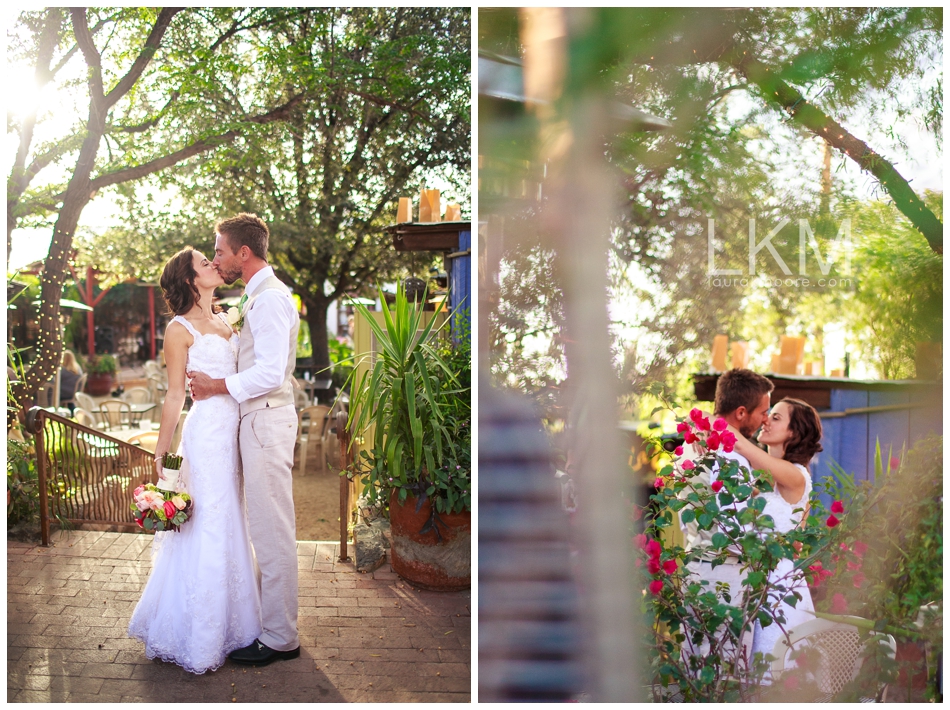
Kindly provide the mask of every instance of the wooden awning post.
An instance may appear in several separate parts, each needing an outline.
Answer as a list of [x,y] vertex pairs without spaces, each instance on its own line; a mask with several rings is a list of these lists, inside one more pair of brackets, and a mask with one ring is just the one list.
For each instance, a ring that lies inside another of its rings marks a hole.
[[[348,535],[348,526],[350,510],[349,495],[350,482],[347,475],[340,475],[340,562],[348,561],[347,545]],[[351,461],[350,441],[351,439],[350,432],[347,426],[348,422],[348,416],[346,412],[341,411],[336,414],[336,428],[340,449],[340,464],[343,471],[348,471]]]

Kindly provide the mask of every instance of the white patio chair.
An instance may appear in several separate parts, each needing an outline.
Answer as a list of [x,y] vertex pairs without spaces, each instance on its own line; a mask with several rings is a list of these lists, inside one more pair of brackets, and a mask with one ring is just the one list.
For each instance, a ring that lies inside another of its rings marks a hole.
[[[771,664],[773,683],[784,673],[796,665],[790,657],[794,650],[806,648],[819,651],[820,659],[811,675],[821,694],[814,702],[830,702],[850,682],[857,678],[864,660],[862,653],[867,644],[882,641],[887,645],[889,655],[893,658],[896,654],[896,641],[892,636],[873,632],[870,637],[862,641],[859,628],[849,624],[817,618],[788,630],[789,639],[780,636],[771,653],[775,659]],[[862,698],[860,702],[885,702],[887,686],[883,683],[877,690],[875,698]],[[857,617],[849,617],[862,621]]]

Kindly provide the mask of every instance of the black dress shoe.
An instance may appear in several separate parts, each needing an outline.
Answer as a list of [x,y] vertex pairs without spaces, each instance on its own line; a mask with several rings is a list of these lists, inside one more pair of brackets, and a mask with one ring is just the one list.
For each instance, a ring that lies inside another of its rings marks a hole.
[[300,647],[286,651],[280,651],[272,649],[259,641],[255,639],[249,646],[233,651],[228,657],[237,664],[263,666],[277,660],[286,660],[296,658],[300,655]]

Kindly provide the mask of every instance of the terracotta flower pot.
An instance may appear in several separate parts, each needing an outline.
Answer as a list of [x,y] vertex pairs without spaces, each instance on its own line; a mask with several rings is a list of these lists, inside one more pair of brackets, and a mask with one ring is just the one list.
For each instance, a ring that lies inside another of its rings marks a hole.
[[92,396],[104,396],[110,394],[114,387],[114,375],[110,373],[104,374],[94,374],[90,373],[87,378],[86,384],[83,391]]
[[471,584],[471,512],[439,514],[439,519],[443,524],[437,523],[441,540],[434,530],[419,533],[431,516],[431,503],[427,500],[416,513],[417,499],[409,495],[404,504],[399,504],[397,491],[393,491],[390,500],[390,519],[392,538],[391,558],[393,570],[407,581],[421,588],[439,591],[454,591],[469,588]]

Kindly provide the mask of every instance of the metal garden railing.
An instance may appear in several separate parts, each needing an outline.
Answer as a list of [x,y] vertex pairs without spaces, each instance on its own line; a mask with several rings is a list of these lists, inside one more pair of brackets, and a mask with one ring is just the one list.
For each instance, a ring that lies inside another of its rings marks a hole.
[[154,469],[152,452],[120,440],[39,407],[34,407],[27,414],[27,430],[35,436],[40,497],[40,511],[43,546],[49,546],[51,517],[72,525],[92,524],[107,525],[118,531],[138,531],[130,506],[133,489],[143,482],[157,483],[157,474]]

